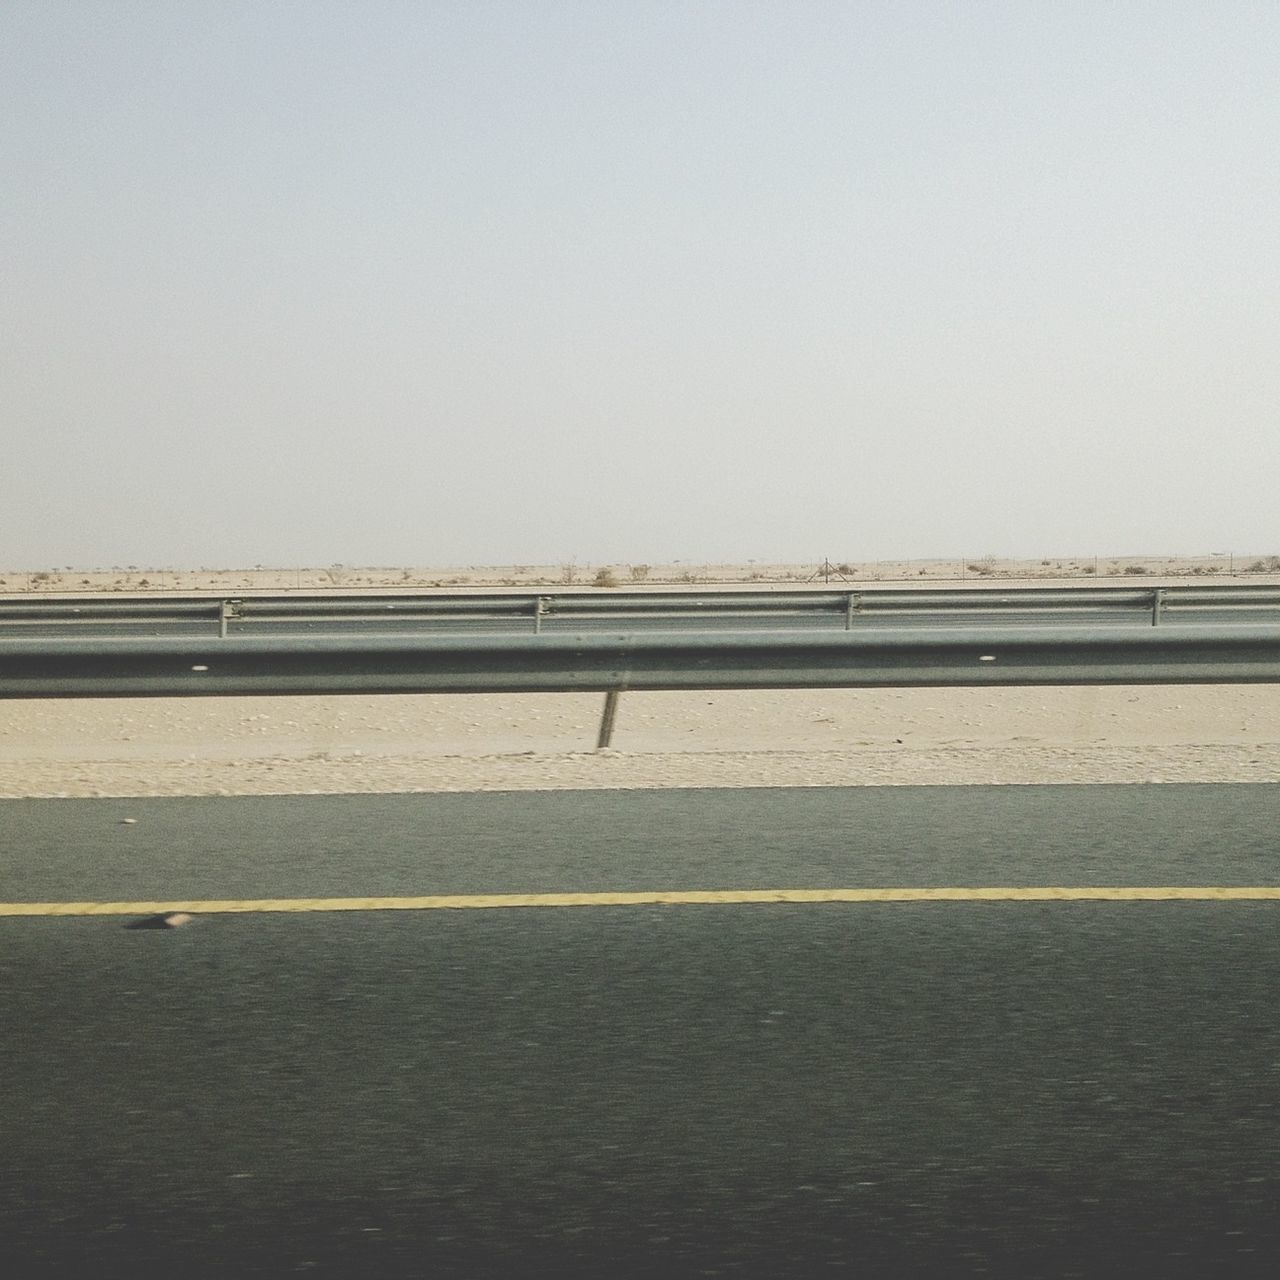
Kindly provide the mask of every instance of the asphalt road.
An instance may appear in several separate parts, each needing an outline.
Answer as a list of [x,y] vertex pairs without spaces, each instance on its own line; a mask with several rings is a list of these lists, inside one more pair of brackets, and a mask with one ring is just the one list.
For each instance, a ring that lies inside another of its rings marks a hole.
[[[203,914],[177,930],[128,929],[135,916],[0,918],[0,1263],[9,1275],[616,1276],[1273,1276],[1280,1258],[1280,901],[711,904]],[[1280,794],[1274,786],[1132,786],[581,793],[0,802],[0,901],[11,903],[912,886],[1264,886],[1280,884]]]

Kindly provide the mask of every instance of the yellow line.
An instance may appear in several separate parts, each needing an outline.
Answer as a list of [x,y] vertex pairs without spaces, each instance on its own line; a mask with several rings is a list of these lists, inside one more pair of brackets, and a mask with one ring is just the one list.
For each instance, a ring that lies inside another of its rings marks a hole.
[[146,915],[171,912],[202,913],[293,913],[363,911],[672,905],[730,905],[796,903],[1024,902],[1235,901],[1280,901],[1280,886],[1176,886],[1154,887],[999,886],[995,887],[949,887],[659,891],[306,898],[0,903],[0,916]]

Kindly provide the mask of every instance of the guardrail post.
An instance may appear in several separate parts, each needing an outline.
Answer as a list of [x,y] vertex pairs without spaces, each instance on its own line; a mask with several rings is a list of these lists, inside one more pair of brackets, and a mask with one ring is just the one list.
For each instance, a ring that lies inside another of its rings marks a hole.
[[1159,625],[1160,618],[1164,608],[1165,598],[1165,593],[1163,589],[1157,589],[1153,592],[1152,613],[1151,625],[1155,626]]
[[542,619],[546,601],[546,597],[542,596],[535,597],[534,612],[534,631],[536,635],[542,631]]
[[614,729],[618,704],[621,690],[608,690],[605,695],[605,700],[596,749],[604,749],[610,746]]
[[244,617],[241,598],[235,599],[223,599],[219,601],[219,638],[226,638],[228,634],[228,621]]
[[854,615],[859,611],[861,604],[861,594],[857,592],[849,592],[848,597],[846,611],[845,626],[845,630],[852,630]]

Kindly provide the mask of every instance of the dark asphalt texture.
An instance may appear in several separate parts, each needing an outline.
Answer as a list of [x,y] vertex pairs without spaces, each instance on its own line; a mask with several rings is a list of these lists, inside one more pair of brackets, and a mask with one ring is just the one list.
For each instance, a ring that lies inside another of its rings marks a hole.
[[[604,908],[200,917],[177,931],[128,930],[122,918],[0,919],[0,1268],[10,1276],[358,1276],[1273,1276],[1280,1264],[1280,903],[936,903]],[[0,802],[3,901],[620,889],[1022,884],[1280,884],[1280,791],[1274,786],[919,788]]]

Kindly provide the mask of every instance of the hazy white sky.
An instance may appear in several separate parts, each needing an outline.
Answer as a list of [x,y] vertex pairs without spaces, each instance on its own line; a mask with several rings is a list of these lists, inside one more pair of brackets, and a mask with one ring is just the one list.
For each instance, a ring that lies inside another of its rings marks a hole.
[[683,0],[404,0],[6,0],[0,11],[3,201],[0,566],[407,564],[866,559],[901,556],[1280,551],[1280,4],[1226,0]]

